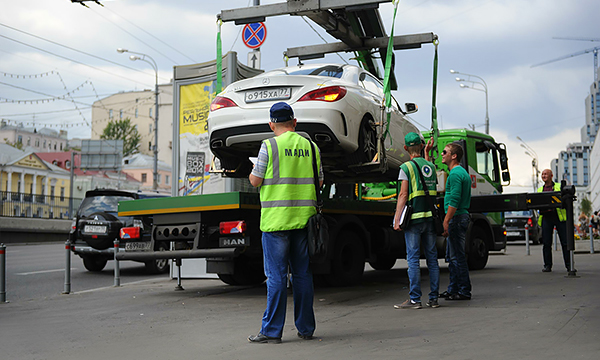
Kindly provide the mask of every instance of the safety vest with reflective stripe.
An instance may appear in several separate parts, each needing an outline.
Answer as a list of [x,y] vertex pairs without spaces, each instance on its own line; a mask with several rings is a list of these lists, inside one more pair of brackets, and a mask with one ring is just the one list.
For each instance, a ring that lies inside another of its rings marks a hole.
[[[556,208],[557,213],[559,221],[562,222],[566,221],[567,217],[566,209],[558,208]],[[558,183],[553,183],[553,190],[556,191],[561,191],[561,185]],[[542,224],[542,220],[543,216],[541,214],[538,218],[538,225],[541,226]],[[543,187],[543,185],[537,189],[537,192],[543,192],[544,185]]]
[[[428,218],[432,217],[431,208],[425,194],[424,188],[422,185],[418,171],[415,165],[412,161],[408,161],[401,165],[401,168],[407,176],[409,187],[408,202],[413,208],[410,224],[422,222]],[[429,193],[432,198],[434,202],[437,194],[436,185],[436,181],[437,179],[434,164],[420,157],[412,159],[418,164],[420,168],[428,188]]]
[[[316,213],[316,198],[312,160],[313,153],[309,140],[292,131],[288,131],[278,136],[265,140],[268,153],[268,163],[260,191],[261,210],[260,230],[265,232],[281,231],[305,228],[309,218]],[[317,169],[320,169],[320,159],[317,155]]]

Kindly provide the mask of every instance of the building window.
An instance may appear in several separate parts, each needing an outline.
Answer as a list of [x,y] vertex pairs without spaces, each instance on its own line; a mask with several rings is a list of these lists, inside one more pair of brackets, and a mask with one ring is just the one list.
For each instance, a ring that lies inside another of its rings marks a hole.
[[60,143],[60,151],[64,150],[63,149],[63,143]]
[[53,199],[54,199],[55,191],[55,186],[51,185],[53,186],[50,186],[50,198]]
[[68,170],[70,170],[71,166],[71,164],[70,160],[66,160],[65,163],[65,168]]
[[152,108],[149,108],[149,117],[152,118]]
[[148,144],[148,150],[151,151],[152,149],[152,144],[150,141]]
[[60,192],[60,201],[64,201],[65,199],[65,187],[61,187]]
[[135,118],[138,118],[138,108],[136,108],[135,111]]
[[39,148],[40,143],[39,139],[35,139],[35,147],[38,147]]
[[141,175],[141,179],[142,183],[146,183],[147,181],[147,175],[146,173],[142,173]]
[[27,146],[30,146],[31,144],[31,137],[28,137],[27,140]]
[[109,119],[112,120],[113,118],[113,109],[110,109],[109,112]]
[[43,145],[42,149],[43,147],[45,150],[46,146],[46,140],[44,140]]
[[165,184],[168,185],[169,185],[169,175],[165,175]]
[[152,123],[150,123],[149,126],[149,134],[153,133],[152,132]]
[[55,141],[54,146],[54,150],[57,150],[57,144]]
[[23,144],[21,143],[23,142],[22,135],[18,135],[17,139],[17,143],[19,144]]
[[172,149],[172,141],[169,141],[169,149]]
[[161,181],[161,175],[159,172],[157,175],[157,183],[159,184]]

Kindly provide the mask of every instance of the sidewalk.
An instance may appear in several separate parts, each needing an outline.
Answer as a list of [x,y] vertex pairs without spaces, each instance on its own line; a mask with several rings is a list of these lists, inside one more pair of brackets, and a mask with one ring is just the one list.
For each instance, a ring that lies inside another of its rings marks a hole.
[[[527,256],[517,247],[509,247],[508,252],[491,255],[486,270],[472,272],[473,301],[442,301],[439,309],[397,310],[392,306],[408,298],[406,261],[399,261],[393,270],[385,272],[367,271],[361,285],[349,288],[317,288],[315,294],[317,325],[316,339],[312,341],[297,339],[293,323],[293,312],[290,298],[282,345],[248,344],[247,336],[258,332],[265,303],[266,287],[233,287],[216,280],[183,280],[184,291],[174,291],[175,280],[149,281],[116,288],[109,288],[24,302],[0,304],[0,346],[3,359],[162,359],[395,359],[400,357],[411,359],[596,359],[600,350],[600,255],[576,254],[577,278],[567,278],[565,272],[541,273],[541,254]],[[441,291],[445,290],[448,280],[447,265],[441,260]],[[422,271],[423,294],[429,291],[427,271]]]

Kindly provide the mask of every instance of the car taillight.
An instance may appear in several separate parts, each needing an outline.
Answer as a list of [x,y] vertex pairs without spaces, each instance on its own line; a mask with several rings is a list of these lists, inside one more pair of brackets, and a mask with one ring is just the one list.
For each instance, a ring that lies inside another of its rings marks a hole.
[[528,218],[527,223],[528,226],[531,227],[532,227],[533,223],[532,218]]
[[231,107],[237,107],[237,104],[232,100],[228,98],[220,96],[217,96],[212,102],[210,106],[210,111],[215,111],[222,108]]
[[120,229],[120,238],[123,239],[139,239],[141,234],[141,228],[139,227],[125,227]]
[[221,222],[220,225],[220,234],[226,234],[245,233],[246,231],[246,225],[245,221],[229,221],[227,222]]
[[332,102],[337,101],[341,99],[345,96],[347,92],[346,88],[339,86],[330,86],[311,91],[301,97],[298,101],[321,101]]

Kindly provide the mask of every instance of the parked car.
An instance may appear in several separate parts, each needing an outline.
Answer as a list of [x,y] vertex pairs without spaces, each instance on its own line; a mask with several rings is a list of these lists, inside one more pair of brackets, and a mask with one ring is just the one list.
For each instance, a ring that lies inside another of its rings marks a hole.
[[541,240],[541,229],[538,223],[538,215],[536,211],[532,210],[527,210],[523,211],[515,211],[505,212],[505,223],[507,230],[507,241],[525,240],[525,225],[529,225],[529,238],[533,244],[539,244]]
[[[152,216],[118,216],[118,202],[154,197],[167,196],[157,193],[147,193],[116,190],[95,190],[87,191],[73,221],[70,233],[70,241],[72,245],[72,251],[83,259],[84,266],[87,270],[95,272],[102,271],[106,265],[108,260],[114,260],[114,241],[116,237],[120,239],[120,248],[126,250],[151,250],[139,248],[149,244],[152,228]],[[145,261],[146,270],[150,273],[166,273],[169,269],[168,260],[164,259]],[[166,250],[168,245],[164,243],[156,243],[156,250]]]
[[383,84],[372,74],[354,65],[320,64],[307,64],[272,70],[249,79],[240,80],[229,85],[211,103],[208,121],[208,128],[210,149],[219,159],[223,169],[237,171],[229,176],[247,177],[252,168],[249,158],[257,156],[262,140],[274,136],[268,125],[270,107],[277,102],[284,101],[291,105],[298,122],[296,132],[312,139],[320,148],[324,170],[328,174],[339,174],[338,180],[355,183],[364,180],[397,179],[399,165],[410,158],[403,147],[405,134],[419,131],[405,115],[417,111],[416,105],[412,103],[405,104],[405,110],[401,109],[396,100],[392,98],[391,121],[385,143],[386,160],[389,170],[382,176],[381,172],[368,176],[375,171],[357,165],[371,162],[377,153],[377,123],[382,120]]

